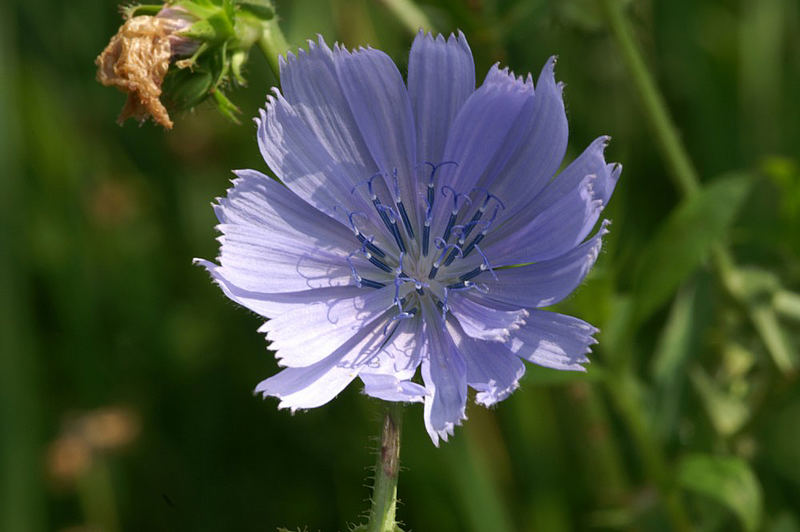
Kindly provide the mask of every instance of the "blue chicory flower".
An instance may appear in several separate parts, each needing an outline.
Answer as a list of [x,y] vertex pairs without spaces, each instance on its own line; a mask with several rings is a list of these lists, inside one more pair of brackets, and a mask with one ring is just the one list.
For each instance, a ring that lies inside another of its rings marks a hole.
[[284,370],[258,384],[255,392],[280,398],[280,408],[307,409],[326,404],[358,376],[364,384],[364,393],[387,401],[423,402],[425,426],[436,446],[464,419],[468,387],[476,390],[475,401],[490,407],[514,391],[525,371],[523,360],[559,370],[583,370],[597,329],[577,318],[540,309],[566,298],[582,281],[598,257],[607,221],[587,240],[615,186],[622,167],[604,162],[603,152],[609,137],[600,137],[554,178],[567,148],[568,130],[560,84],[554,79],[554,57],[545,64],[536,83],[493,65],[477,90],[471,51],[463,34],[446,38],[419,33],[410,52],[407,84],[388,55],[371,48],[350,51],[336,44],[332,51],[322,39],[281,62],[282,92],[276,90],[257,120],[260,153],[285,186],[254,170],[239,170],[232,189],[215,206],[221,245],[219,265],[200,260],[228,297],[269,320],[261,327]]

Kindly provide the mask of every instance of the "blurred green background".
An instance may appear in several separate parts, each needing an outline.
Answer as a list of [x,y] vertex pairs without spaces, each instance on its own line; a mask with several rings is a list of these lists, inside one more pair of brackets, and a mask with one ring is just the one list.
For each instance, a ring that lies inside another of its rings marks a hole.
[[[519,391],[492,411],[469,407],[469,421],[440,449],[433,447],[423,428],[421,405],[406,409],[399,516],[408,531],[731,530],[800,531],[800,389],[797,385],[800,271],[800,7],[795,0],[632,0],[624,10],[705,186],[691,199],[683,198],[673,181],[606,19],[594,0],[443,0],[418,4],[439,31],[464,30],[474,53],[479,80],[498,59],[519,73],[538,72],[548,55],[558,54],[571,130],[569,160],[601,133],[614,137],[606,155],[626,168],[606,215],[614,220],[606,249],[586,284],[557,309],[584,318],[603,329],[588,374],[566,374],[530,366]],[[381,407],[353,386],[325,407],[293,416],[252,395],[253,387],[277,368],[259,333],[260,319],[229,302],[190,259],[217,255],[211,199],[224,193],[234,167],[263,169],[250,121],[275,80],[257,49],[247,67],[248,86],[231,94],[246,119],[241,127],[227,122],[209,105],[177,118],[174,131],[114,122],[125,97],[96,83],[94,60],[121,22],[114,2],[14,0],[0,4],[0,495],[0,531],[271,531],[279,527],[344,531],[368,509],[369,483]],[[388,52],[404,72],[412,34],[389,4],[367,0],[279,0],[277,6],[287,38],[296,46],[318,33],[351,46],[369,43]],[[709,259],[716,246],[726,246],[737,265],[728,271]]]

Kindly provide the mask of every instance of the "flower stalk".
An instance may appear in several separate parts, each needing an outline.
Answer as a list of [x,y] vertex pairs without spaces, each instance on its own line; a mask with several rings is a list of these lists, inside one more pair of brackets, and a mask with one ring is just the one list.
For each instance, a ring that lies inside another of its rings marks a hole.
[[383,422],[380,446],[377,459],[371,509],[367,528],[368,532],[393,532],[399,529],[396,523],[397,484],[400,464],[399,458],[402,423],[402,403],[396,402],[389,402],[386,406]]
[[279,56],[285,55],[289,50],[289,45],[279,26],[277,18],[275,17],[270,20],[263,22],[261,34],[257,42],[257,44],[267,60],[271,70],[277,79],[280,77]]

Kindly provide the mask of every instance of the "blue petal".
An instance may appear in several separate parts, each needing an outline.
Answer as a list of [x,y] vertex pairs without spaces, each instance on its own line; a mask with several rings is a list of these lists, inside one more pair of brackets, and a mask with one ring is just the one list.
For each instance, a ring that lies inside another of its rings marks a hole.
[[443,152],[451,124],[465,101],[475,89],[475,78],[474,65],[471,51],[463,34],[459,31],[457,36],[450,35],[446,42],[442,34],[435,37],[420,31],[415,39],[411,49],[408,67],[408,90],[416,123],[417,159],[420,163],[428,162],[436,165],[443,161]]
[[373,174],[377,169],[362,136],[339,82],[334,63],[333,53],[320,36],[317,44],[310,40],[308,53],[301,49],[296,56],[288,53],[286,61],[282,61],[280,70],[281,86],[286,99],[316,137],[329,155],[342,165],[343,175],[350,178],[347,184],[349,188]]
[[376,320],[383,317],[393,304],[394,287],[386,287],[378,290],[362,289],[354,298],[351,293],[333,294],[328,298],[286,306],[285,310],[265,323],[258,331],[266,333],[268,339],[271,343],[270,348],[275,351],[280,365],[293,367],[309,365],[323,358],[335,350],[362,329],[377,326],[371,324]]
[[525,372],[525,366],[519,358],[513,355],[504,344],[482,342],[469,337],[465,333],[455,321],[448,321],[448,329],[454,342],[466,363],[468,385],[477,391],[476,402],[488,407],[508,397],[519,385],[519,381]]
[[220,272],[229,282],[243,289],[262,293],[295,291],[334,286],[344,286],[352,283],[351,271],[346,258],[357,242],[347,228],[306,203],[284,187],[258,172],[239,171],[240,178],[234,181],[234,187],[215,209],[221,223],[217,228],[221,230]]
[[[381,372],[394,374],[400,378],[407,379],[412,378],[421,361],[424,349],[423,320],[418,316],[413,319],[398,320],[389,326],[391,338],[385,345],[381,354],[375,361]],[[396,328],[392,328],[396,323]]]
[[533,84],[514,77],[507,69],[501,70],[495,65],[490,70],[482,86],[467,99],[451,127],[443,156],[444,160],[457,162],[459,166],[447,165],[440,170],[438,184],[447,184],[460,193],[469,193],[481,179],[490,180],[501,170],[506,162],[523,140],[512,134],[520,115],[528,104],[531,108],[534,98]]
[[448,308],[455,317],[466,335],[481,340],[499,342],[505,342],[510,338],[510,334],[525,322],[528,313],[525,309],[501,310],[484,305],[468,293],[454,293],[448,300]]
[[[324,358],[363,328],[378,327],[372,323],[379,318],[385,318],[386,311],[393,305],[394,289],[367,290],[353,286],[317,289],[299,292],[266,294],[244,290],[230,283],[221,272],[221,267],[206,261],[195,261],[207,269],[227,297],[262,316],[271,318],[258,331],[267,333],[267,339],[272,341],[271,349],[275,350],[281,365],[293,367],[310,365]],[[396,362],[398,369],[394,372],[399,373],[401,364],[411,368],[411,374],[416,367],[398,356]],[[382,352],[381,357],[388,357]]]
[[265,110],[260,111],[260,118],[256,119],[258,126],[258,144],[265,161],[281,181],[298,196],[324,213],[335,216],[337,207],[343,207],[348,211],[358,211],[366,214],[369,233],[380,234],[382,225],[372,207],[367,201],[363,187],[353,188],[354,183],[367,177],[362,175],[351,175],[352,164],[338,160],[339,155],[329,153],[315,132],[311,130],[305,120],[278,92],[269,98]]
[[597,341],[592,336],[599,331],[595,327],[577,318],[548,311],[532,310],[530,318],[515,334],[510,344],[511,351],[518,356],[541,366],[562,370],[586,371],[582,364],[590,362],[585,355],[591,351],[590,346]]
[[314,289],[295,292],[275,293],[264,293],[245,290],[232,284],[224,275],[220,266],[202,259],[195,259],[194,263],[204,267],[229,299],[264,317],[274,316],[292,308],[297,305],[302,305],[331,299],[337,297],[355,297],[362,294],[363,290],[355,286],[346,286]]
[[504,169],[489,180],[483,180],[479,185],[489,189],[504,201],[508,215],[512,214],[522,205],[541,191],[547,184],[558,169],[566,151],[568,136],[568,126],[562,94],[562,86],[556,82],[554,73],[555,57],[551,57],[543,67],[536,84],[534,97],[516,122],[512,136],[521,140],[518,147],[505,165]]
[[454,427],[466,418],[465,412],[467,393],[467,378],[465,361],[455,346],[451,337],[445,330],[439,311],[427,297],[422,302],[423,318],[425,322],[426,350],[421,367],[422,376],[428,393],[425,399],[424,410],[425,426],[434,444],[438,446],[440,438],[447,441],[449,435],[453,435]]
[[611,137],[603,136],[596,139],[585,149],[583,153],[561,172],[542,192],[536,199],[533,205],[535,209],[541,205],[548,205],[567,194],[575,187],[588,175],[595,175],[596,179],[593,185],[597,197],[607,204],[613,192],[621,172],[621,165],[615,163],[607,164],[604,157],[604,151]]
[[392,375],[369,373],[363,370],[359,375],[364,384],[364,394],[387,401],[404,402],[422,402],[427,393],[425,387],[407,380],[401,380]]
[[364,328],[327,357],[309,366],[288,368],[263,381],[256,387],[255,392],[267,396],[273,396],[282,399],[278,408],[289,408],[293,411],[300,409],[314,408],[323,405],[332,399],[349,384],[364,368],[364,361],[378,353],[384,340],[381,324],[374,328]]
[[608,203],[622,170],[621,164],[613,163],[606,163],[604,156],[604,150],[610,139],[607,135],[598,138],[589,145],[580,156],[571,163],[535,197],[527,196],[530,200],[515,213],[509,212],[502,213],[510,218],[499,227],[493,230],[492,237],[495,241],[500,241],[506,238],[514,239],[524,226],[528,224],[545,210],[566,196],[574,193],[588,175],[594,176],[592,183],[592,198],[601,201],[603,209]]
[[[329,175],[328,179],[345,179],[345,189],[350,190],[377,172],[378,168],[366,144],[340,84],[334,61],[334,54],[320,36],[317,43],[309,41],[309,51],[299,50],[296,56],[290,53],[285,61],[281,61],[281,85],[286,100],[334,163],[335,171]],[[370,205],[362,201],[369,200],[366,187],[358,187],[352,192],[362,200],[361,206],[353,206],[350,210],[363,210]],[[373,215],[370,209],[366,209],[367,214]]]
[[419,217],[417,195],[416,158],[416,142],[413,115],[407,90],[400,73],[390,58],[382,51],[371,49],[361,49],[352,53],[341,47],[336,47],[334,54],[335,64],[340,84],[363,138],[378,168],[384,175],[392,193],[394,188],[392,176],[397,171],[399,191],[401,198],[418,228]]
[[489,300],[520,307],[543,307],[557,303],[569,295],[582,281],[595,263],[602,245],[602,236],[607,233],[605,221],[602,227],[593,238],[561,256],[554,259],[524,266],[496,270],[498,280],[482,280],[488,292],[482,296]]
[[528,224],[518,230],[512,235],[503,235],[496,237],[491,232],[483,249],[487,255],[493,258],[493,263],[497,266],[503,266],[547,260],[560,256],[576,246],[584,240],[596,222],[603,208],[603,201],[596,195],[593,185],[596,180],[595,175],[589,175],[574,189],[550,205]]

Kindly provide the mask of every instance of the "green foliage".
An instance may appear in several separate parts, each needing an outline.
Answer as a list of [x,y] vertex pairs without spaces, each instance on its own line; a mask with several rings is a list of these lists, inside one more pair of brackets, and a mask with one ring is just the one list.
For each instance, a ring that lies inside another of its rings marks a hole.
[[716,178],[696,196],[688,199],[676,208],[658,230],[639,258],[633,284],[636,300],[636,317],[642,321],[672,296],[677,288],[709,255],[713,247],[722,242],[752,183],[752,178],[746,174]]
[[709,497],[723,505],[739,519],[744,530],[748,532],[758,530],[761,522],[763,498],[761,487],[755,474],[746,461],[738,457],[692,454],[683,458],[678,467],[677,478],[682,487]]

